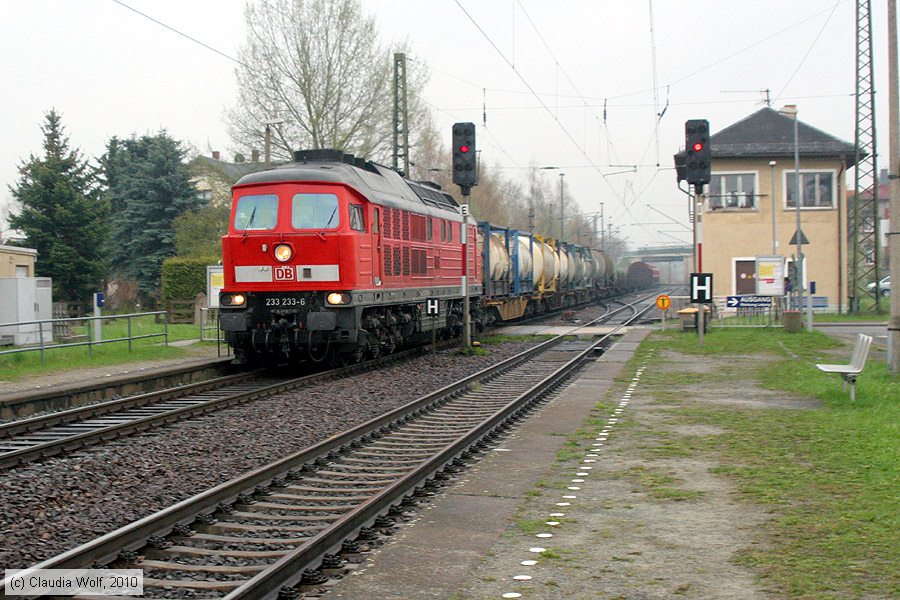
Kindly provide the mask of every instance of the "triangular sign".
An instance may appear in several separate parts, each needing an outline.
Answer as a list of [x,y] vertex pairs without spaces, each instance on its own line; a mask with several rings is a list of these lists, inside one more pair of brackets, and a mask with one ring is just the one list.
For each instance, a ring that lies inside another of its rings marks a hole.
[[789,242],[789,245],[797,245],[797,231],[799,231],[800,235],[801,243],[804,245],[808,245],[810,242],[802,231],[802,229],[797,229],[793,235]]

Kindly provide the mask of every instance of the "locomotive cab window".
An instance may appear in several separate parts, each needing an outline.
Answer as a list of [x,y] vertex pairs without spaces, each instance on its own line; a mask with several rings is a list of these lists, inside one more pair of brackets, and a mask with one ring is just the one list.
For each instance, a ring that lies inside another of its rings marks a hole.
[[350,204],[350,228],[353,230],[364,232],[366,231],[364,217],[363,207],[360,205]]
[[322,230],[338,227],[340,220],[338,212],[338,199],[335,194],[321,193],[299,193],[294,196],[292,202],[292,227],[296,229],[318,229]]
[[278,199],[276,195],[250,195],[239,198],[235,212],[234,221],[234,230],[239,231],[270,230],[276,228]]

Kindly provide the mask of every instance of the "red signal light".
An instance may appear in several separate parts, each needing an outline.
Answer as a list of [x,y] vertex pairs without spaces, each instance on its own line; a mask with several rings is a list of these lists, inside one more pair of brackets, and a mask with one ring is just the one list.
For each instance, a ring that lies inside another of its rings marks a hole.
[[462,153],[467,153],[469,150],[469,146],[465,145],[463,145],[459,147],[459,151]]
[[703,148],[703,144],[699,142],[695,142],[692,148],[694,152],[700,152]]

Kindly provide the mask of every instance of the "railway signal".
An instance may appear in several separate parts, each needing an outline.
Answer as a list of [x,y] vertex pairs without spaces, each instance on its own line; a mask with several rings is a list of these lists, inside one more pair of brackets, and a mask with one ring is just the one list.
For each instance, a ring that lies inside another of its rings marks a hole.
[[468,188],[477,185],[476,141],[475,126],[471,121],[464,123],[455,123],[452,128],[453,154],[453,164],[452,179],[454,183],[463,187],[463,194],[467,195]]
[[709,143],[709,122],[704,119],[692,119],[685,122],[685,146],[684,177],[687,182],[699,186],[710,182],[711,176],[711,149]]

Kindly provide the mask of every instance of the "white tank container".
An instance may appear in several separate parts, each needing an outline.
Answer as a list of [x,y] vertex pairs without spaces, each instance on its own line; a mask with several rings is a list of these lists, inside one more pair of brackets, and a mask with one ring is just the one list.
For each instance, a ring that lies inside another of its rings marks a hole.
[[543,243],[535,239],[532,246],[533,255],[532,256],[533,268],[532,275],[535,288],[536,288],[541,284],[544,273],[545,264],[544,260]]
[[559,276],[559,259],[555,249],[545,242],[543,242],[542,245],[544,265],[544,270],[543,279],[545,286],[549,286]]
[[491,280],[495,281],[500,280],[505,280],[509,272],[510,264],[509,255],[505,247],[505,242],[503,236],[496,234],[491,234],[490,239],[490,266]]
[[580,251],[576,250],[570,254],[570,261],[573,265],[572,274],[572,281],[574,285],[579,286],[583,284],[585,272],[585,264]]
[[572,266],[570,263],[568,252],[564,249],[560,249],[559,256],[560,267],[559,268],[559,277],[560,285],[564,286],[568,285],[571,278],[572,270]]
[[524,236],[520,236],[517,238],[518,250],[518,271],[517,275],[520,280],[529,278],[533,271],[533,261],[530,248],[530,238]]
[[608,277],[607,270],[607,261],[605,255],[601,252],[597,250],[592,250],[591,252],[594,262],[595,267],[594,270],[594,283],[598,285],[603,285]]

